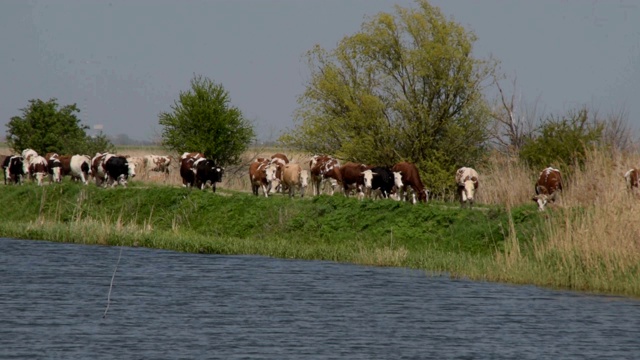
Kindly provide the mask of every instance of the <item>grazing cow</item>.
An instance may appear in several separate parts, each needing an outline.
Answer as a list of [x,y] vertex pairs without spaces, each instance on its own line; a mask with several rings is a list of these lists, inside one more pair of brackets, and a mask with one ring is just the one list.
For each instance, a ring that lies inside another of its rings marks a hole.
[[561,193],[563,187],[561,174],[559,170],[551,167],[549,167],[541,171],[535,187],[536,195],[531,199],[538,204],[538,209],[544,212],[545,206],[548,202],[555,202],[558,193]]
[[11,157],[8,164],[7,171],[9,178],[9,183],[13,182],[15,184],[22,184],[24,176],[28,174],[28,164],[24,160],[22,156],[15,155]]
[[350,190],[354,189],[356,191],[358,198],[364,198],[364,176],[363,172],[372,168],[373,167],[363,164],[348,162],[336,169],[339,175],[337,180],[342,183],[345,196],[349,197]]
[[32,157],[28,165],[31,177],[37,181],[38,186],[43,186],[42,181],[44,177],[48,174],[48,164],[47,160],[43,157],[38,155],[39,156]]
[[364,171],[363,174],[364,188],[369,194],[373,191],[379,191],[383,198],[387,198],[391,195],[394,185],[396,185],[396,177],[400,182],[399,188],[402,186],[401,181],[401,176],[398,172],[396,176],[388,167],[374,167]]
[[340,166],[340,162],[336,159],[326,155],[314,155],[310,160],[309,165],[311,182],[313,190],[313,195],[320,195],[324,184],[328,181],[330,183],[331,189],[330,195],[334,194],[335,189],[338,185],[339,173],[333,169]]
[[[402,186],[398,188],[398,194],[403,201],[408,200],[409,188],[413,190],[411,202],[414,204],[418,201],[426,203],[428,202],[429,190],[425,188],[420,178],[420,174],[415,164],[407,162],[401,162],[396,164],[392,167],[392,171],[400,173]],[[417,201],[416,198],[416,193],[417,195]]]
[[195,185],[201,189],[204,190],[206,186],[211,186],[214,193],[216,192],[216,183],[221,182],[225,170],[221,167],[216,165],[214,161],[209,159],[200,158],[194,162],[195,172]]
[[276,165],[269,162],[266,160],[262,162],[255,161],[250,164],[249,171],[250,180],[253,194],[257,196],[258,194],[258,190],[261,186],[265,197],[267,197],[273,181],[275,181]]
[[56,154],[56,156],[49,157],[47,161],[48,164],[49,178],[50,183],[58,182],[57,183],[61,182],[63,176],[62,173],[62,162],[59,156]]
[[148,177],[150,171],[161,173],[165,175],[165,179],[169,176],[170,172],[170,167],[173,158],[170,156],[146,155],[143,159],[144,168],[146,173],[146,177]]
[[129,179],[135,177],[135,165],[129,164],[127,159],[123,156],[114,156],[109,157],[104,163],[104,170],[108,178],[107,185],[111,185],[111,187],[115,187],[117,185],[121,185],[126,188],[128,178]]
[[301,166],[298,164],[290,163],[284,166],[282,181],[284,186],[288,187],[289,191],[289,196],[294,198],[295,194],[295,189],[299,188],[301,198],[304,197],[305,191],[308,184],[308,173],[306,170],[302,170]]
[[108,160],[112,157],[117,155],[110,153],[106,152],[104,153],[97,153],[91,160],[91,173],[95,180],[97,186],[100,186],[104,184],[104,182],[108,180],[108,176],[106,172],[105,165]]
[[467,167],[462,167],[456,171],[455,179],[457,186],[457,191],[460,198],[461,207],[464,207],[465,203],[468,203],[470,208],[472,207],[474,200],[474,195],[478,188],[479,184],[479,177],[477,172],[473,168]]
[[630,190],[638,189],[639,187],[640,174],[640,170],[636,169],[637,168],[633,168],[629,170],[624,174],[625,181],[626,179],[627,188]]

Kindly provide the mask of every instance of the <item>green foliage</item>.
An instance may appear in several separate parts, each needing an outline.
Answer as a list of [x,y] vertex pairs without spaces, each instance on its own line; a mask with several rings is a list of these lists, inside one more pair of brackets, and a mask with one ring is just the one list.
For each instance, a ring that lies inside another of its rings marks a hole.
[[522,160],[534,168],[541,168],[552,166],[564,169],[575,164],[580,166],[584,163],[587,149],[601,145],[605,123],[590,119],[588,110],[584,108],[577,111],[570,111],[564,116],[559,117],[551,115],[541,124],[532,137],[523,144],[519,155]]
[[396,14],[380,13],[362,25],[360,32],[344,38],[332,52],[317,46],[307,53],[311,74],[305,91],[298,99],[299,107],[295,115],[296,127],[279,138],[284,144],[307,152],[333,154],[345,160],[374,164],[392,164],[402,160],[417,163],[430,188],[439,191],[452,185],[452,173],[460,166],[474,166],[485,153],[489,115],[482,93],[482,84],[495,69],[494,61],[475,59],[471,53],[476,36],[451,20],[447,20],[438,8],[432,6],[425,0],[420,0],[417,9],[396,8]]
[[21,109],[22,116],[13,116],[7,125],[7,144],[14,152],[19,152],[28,147],[43,155],[48,152],[55,152],[61,154],[92,154],[112,150],[113,146],[103,134],[95,138],[89,137],[86,133],[88,126],[81,124],[77,116],[80,111],[75,104],[59,107],[56,98],[45,102],[39,99],[31,99],[28,107]]
[[248,147],[255,136],[252,124],[246,119],[237,107],[231,106],[229,94],[222,86],[205,77],[197,76],[191,80],[191,89],[187,91],[180,91],[179,100],[175,101],[171,112],[164,112],[159,115],[159,123],[163,126],[162,141],[164,146],[179,153],[196,151],[204,153],[206,157],[223,166],[239,163],[241,155]]

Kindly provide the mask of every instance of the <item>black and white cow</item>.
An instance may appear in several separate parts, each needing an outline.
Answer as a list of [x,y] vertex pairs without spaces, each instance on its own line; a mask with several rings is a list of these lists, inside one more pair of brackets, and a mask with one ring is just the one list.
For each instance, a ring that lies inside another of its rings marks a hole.
[[363,172],[364,181],[364,185],[367,192],[376,191],[380,191],[382,198],[388,198],[391,193],[393,188],[395,184],[395,179],[393,171],[386,167],[374,167],[370,169]]
[[221,182],[224,171],[222,167],[216,165],[214,161],[209,159],[204,159],[202,158],[197,160],[194,164],[195,172],[195,185],[204,191],[205,187],[210,185],[212,188],[212,190],[215,194],[216,188],[216,183]]
[[1,155],[3,156],[2,161],[2,166],[4,173],[4,183],[6,186],[9,181],[10,183],[10,178],[9,165],[10,161],[13,156],[14,155]]
[[135,177],[135,166],[132,162],[131,165],[124,156],[110,156],[104,164],[105,173],[108,178],[107,185],[114,187],[119,184],[126,188],[128,178],[129,179]]
[[24,160],[22,156],[12,156],[9,161],[9,164],[7,168],[7,174],[10,183],[12,182],[16,184],[22,184],[24,178],[28,173],[28,164]]

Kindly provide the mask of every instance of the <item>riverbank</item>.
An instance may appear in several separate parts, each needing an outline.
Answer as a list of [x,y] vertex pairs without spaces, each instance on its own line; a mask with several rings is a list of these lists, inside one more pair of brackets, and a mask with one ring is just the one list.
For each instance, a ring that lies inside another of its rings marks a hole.
[[0,200],[4,205],[0,211],[0,236],[99,245],[139,246],[196,253],[225,254],[251,254],[285,258],[339,261],[366,265],[407,267],[436,272],[446,272],[456,277],[638,296],[640,291],[637,281],[639,269],[588,268],[582,263],[569,264],[561,250],[541,252],[549,233],[558,229],[550,227],[558,217],[567,216],[560,211],[540,214],[533,203],[507,209],[500,206],[479,206],[472,210],[460,209],[456,204],[435,202],[417,206],[391,201],[359,201],[341,196],[290,199],[286,196],[277,195],[269,198],[257,197],[241,192],[220,190],[217,194],[206,191],[135,183],[128,188],[105,189],[66,182],[42,187],[29,184],[22,186],[5,186],[0,193]]

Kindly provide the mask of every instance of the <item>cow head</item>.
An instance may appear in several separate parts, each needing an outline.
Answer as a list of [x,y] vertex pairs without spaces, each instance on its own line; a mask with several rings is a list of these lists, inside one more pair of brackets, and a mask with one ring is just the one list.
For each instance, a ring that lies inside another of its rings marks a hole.
[[307,170],[301,170],[300,175],[300,180],[301,196],[304,196],[305,191],[308,185],[309,174]]
[[477,177],[473,176],[470,176],[466,178],[465,177],[463,185],[464,187],[462,194],[462,201],[464,202],[469,201],[467,202],[473,203],[474,199],[475,191],[478,185],[478,181]]
[[127,162],[128,168],[128,177],[133,178],[137,175],[136,174],[135,170],[136,164],[133,162]]
[[373,171],[369,169],[362,172],[363,179],[364,181],[364,185],[366,189],[370,189],[372,188],[372,184],[373,178],[377,174],[373,172]]
[[394,184],[397,189],[402,189],[404,184],[403,185],[402,179],[402,175],[401,171],[397,171],[399,172],[393,172],[394,180]]
[[540,185],[536,185],[536,195],[533,196],[532,200],[538,204],[538,211],[544,211],[546,205],[550,202],[555,202],[557,192],[549,193],[548,189],[544,186]]
[[51,180],[58,183],[61,182],[62,178],[61,173],[61,168],[59,164],[60,163],[59,160],[55,160],[54,163],[54,165],[56,161],[58,163],[57,166],[55,166],[51,168]]
[[269,164],[269,165],[265,167],[265,175],[266,175],[265,179],[270,183],[274,182],[279,183],[279,180],[276,175],[277,171],[277,166],[274,164]]

